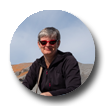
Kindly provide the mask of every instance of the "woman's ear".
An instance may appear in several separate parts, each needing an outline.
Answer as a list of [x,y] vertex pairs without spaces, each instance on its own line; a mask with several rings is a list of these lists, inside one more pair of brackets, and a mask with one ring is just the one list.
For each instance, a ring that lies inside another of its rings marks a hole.
[[57,43],[58,47],[60,46],[60,41],[61,43],[60,39]]
[[40,42],[38,40],[38,46],[40,49]]

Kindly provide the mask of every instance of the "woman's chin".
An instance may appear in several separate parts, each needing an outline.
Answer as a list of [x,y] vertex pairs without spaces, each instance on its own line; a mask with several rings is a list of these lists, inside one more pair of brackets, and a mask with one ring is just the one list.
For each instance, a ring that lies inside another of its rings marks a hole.
[[45,55],[49,55],[53,53],[51,50],[46,50],[42,53]]

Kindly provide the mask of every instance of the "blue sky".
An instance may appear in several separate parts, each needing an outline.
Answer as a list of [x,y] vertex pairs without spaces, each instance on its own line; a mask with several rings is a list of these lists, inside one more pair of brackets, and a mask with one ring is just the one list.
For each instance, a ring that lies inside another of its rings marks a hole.
[[41,51],[40,50],[37,45],[37,37],[39,32],[46,27],[53,27],[57,28],[60,32],[61,36],[61,43],[59,49],[60,50],[64,52],[71,52],[77,60],[79,62],[86,64],[94,64],[95,58],[95,47],[94,43],[93,38],[89,30],[82,21],[73,15],[64,11],[58,10],[44,10],[46,11],[41,11],[37,13],[31,15],[24,20],[18,27],[14,33],[14,34],[11,41],[10,48],[10,60],[11,64],[15,64],[31,62],[35,61],[36,59],[41,57],[42,55]]

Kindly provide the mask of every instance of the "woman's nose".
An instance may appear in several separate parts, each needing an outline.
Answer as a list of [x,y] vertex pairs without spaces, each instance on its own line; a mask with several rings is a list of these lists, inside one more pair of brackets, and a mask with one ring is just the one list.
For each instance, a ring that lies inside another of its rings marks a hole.
[[50,46],[49,42],[47,42],[46,46]]

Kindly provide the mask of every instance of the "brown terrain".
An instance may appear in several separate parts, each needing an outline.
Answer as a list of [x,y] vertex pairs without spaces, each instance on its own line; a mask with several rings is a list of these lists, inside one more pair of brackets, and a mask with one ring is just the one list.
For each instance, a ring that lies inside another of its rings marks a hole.
[[12,65],[12,67],[14,72],[21,71],[21,70],[26,68],[30,66],[31,66],[32,63],[20,63],[22,64]]
[[32,63],[22,63],[20,64],[12,65],[12,68],[14,72],[18,78],[19,79],[24,76],[26,76],[27,72],[28,74],[29,67],[30,67]]

